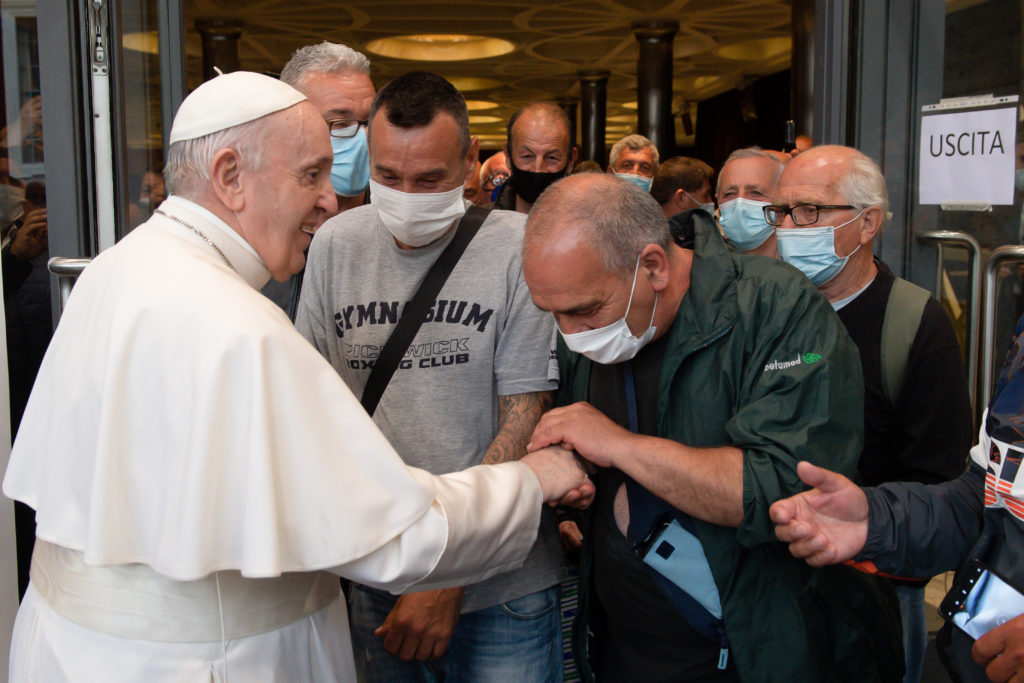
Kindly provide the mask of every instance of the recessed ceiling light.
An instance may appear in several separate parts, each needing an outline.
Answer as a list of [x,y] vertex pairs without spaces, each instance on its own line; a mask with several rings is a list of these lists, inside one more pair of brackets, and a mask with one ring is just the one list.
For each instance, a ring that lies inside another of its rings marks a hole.
[[500,117],[491,115],[470,115],[469,120],[470,124],[500,123],[504,121],[504,119]]
[[516,49],[516,45],[509,41],[493,37],[463,34],[418,34],[383,38],[372,41],[365,46],[366,50],[380,56],[417,61],[458,61],[480,59],[508,54]]
[[494,109],[499,107],[499,103],[486,100],[466,100],[466,104],[469,111],[478,111]]

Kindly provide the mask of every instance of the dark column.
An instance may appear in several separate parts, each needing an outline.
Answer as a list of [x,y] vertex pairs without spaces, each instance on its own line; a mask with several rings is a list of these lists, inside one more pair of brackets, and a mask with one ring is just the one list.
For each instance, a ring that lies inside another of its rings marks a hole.
[[673,42],[679,27],[678,20],[658,19],[649,19],[632,23],[631,27],[637,40],[638,46],[637,74],[638,132],[651,140],[658,149],[662,158],[668,158],[674,155],[676,146],[674,137],[675,129],[672,110]]
[[574,98],[564,97],[556,99],[556,103],[561,107],[568,117],[570,125],[570,133],[569,138],[571,147],[578,145],[577,136],[577,116],[578,100]]
[[814,116],[813,96],[814,86],[814,58],[815,0],[793,0],[791,13],[792,41],[790,104],[791,117],[795,123],[795,134],[813,136]]
[[606,165],[605,148],[606,110],[608,71],[582,71],[578,74],[580,81],[580,98],[582,105],[581,111],[582,145],[580,160],[589,160],[597,162],[602,168]]
[[219,68],[224,74],[240,70],[240,62],[238,44],[244,25],[244,21],[231,19],[196,19],[195,24],[196,30],[200,33],[202,41],[203,63],[203,81],[209,80],[217,75],[213,67]]

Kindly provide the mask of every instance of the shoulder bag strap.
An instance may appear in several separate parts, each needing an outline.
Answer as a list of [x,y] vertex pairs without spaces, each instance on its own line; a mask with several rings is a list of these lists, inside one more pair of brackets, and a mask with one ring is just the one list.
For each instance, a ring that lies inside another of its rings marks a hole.
[[895,406],[901,392],[911,346],[919,328],[923,313],[930,296],[927,290],[896,276],[891,288],[883,321],[880,355],[882,374],[883,392],[890,406]]
[[368,414],[372,416],[391,378],[425,318],[427,312],[465,250],[488,215],[490,210],[477,206],[471,206],[459,222],[453,239],[433,264],[414,295],[404,309],[402,315],[375,362],[362,394],[361,403]]

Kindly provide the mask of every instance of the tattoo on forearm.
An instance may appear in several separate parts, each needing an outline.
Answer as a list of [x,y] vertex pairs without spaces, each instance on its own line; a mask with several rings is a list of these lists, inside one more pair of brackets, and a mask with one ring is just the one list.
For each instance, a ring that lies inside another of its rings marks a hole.
[[517,460],[526,454],[526,446],[534,429],[542,414],[553,406],[553,392],[535,392],[503,396],[499,396],[499,422],[498,433],[484,455],[483,463],[492,464]]

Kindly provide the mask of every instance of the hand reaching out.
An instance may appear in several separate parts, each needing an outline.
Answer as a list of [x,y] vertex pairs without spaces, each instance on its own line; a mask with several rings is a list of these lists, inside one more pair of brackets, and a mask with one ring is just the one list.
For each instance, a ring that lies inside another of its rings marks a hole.
[[776,523],[776,536],[788,544],[794,557],[805,558],[812,567],[840,563],[853,558],[862,550],[866,542],[868,525],[868,502],[863,490],[844,476],[805,462],[799,462],[797,471],[802,481],[815,488],[776,502],[770,508],[771,519]]

